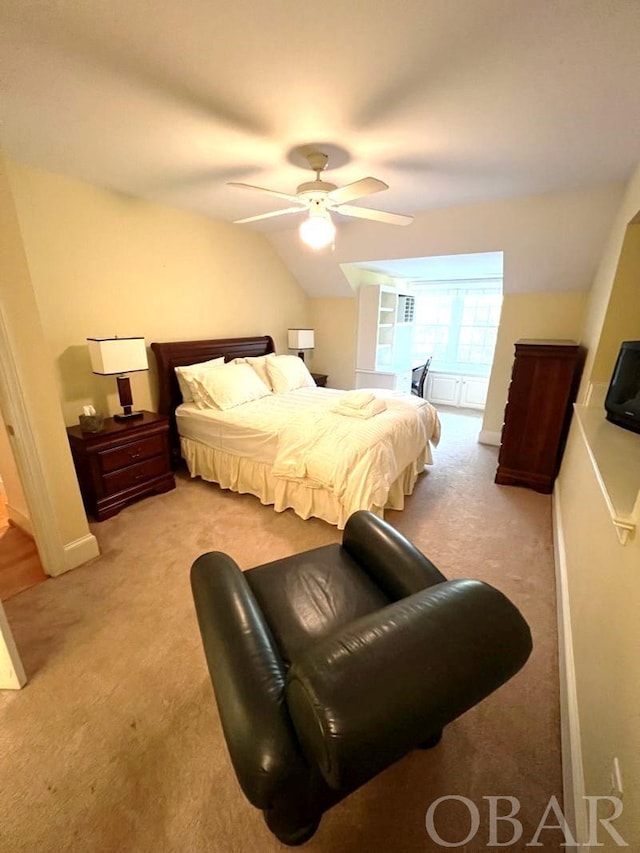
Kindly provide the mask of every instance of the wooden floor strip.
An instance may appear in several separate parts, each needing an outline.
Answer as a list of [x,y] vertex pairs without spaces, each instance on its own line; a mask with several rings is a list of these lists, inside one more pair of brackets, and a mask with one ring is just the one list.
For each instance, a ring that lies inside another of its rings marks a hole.
[[32,537],[18,527],[9,523],[3,501],[0,504],[0,600],[4,601],[48,578],[42,567],[35,542]]

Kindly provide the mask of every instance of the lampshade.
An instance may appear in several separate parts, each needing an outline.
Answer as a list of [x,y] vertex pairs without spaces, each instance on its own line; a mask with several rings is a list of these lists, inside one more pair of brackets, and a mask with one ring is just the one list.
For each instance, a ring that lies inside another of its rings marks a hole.
[[316,211],[312,209],[308,218],[303,221],[299,228],[299,235],[301,239],[306,245],[315,250],[324,248],[332,243],[335,238],[336,229],[328,211],[324,210],[320,210]]
[[87,338],[88,342],[92,371],[97,374],[106,375],[115,375],[147,370],[148,366],[147,354],[144,337],[135,337],[119,338],[115,337],[103,339]]
[[291,349],[300,350],[313,349],[315,344],[314,339],[314,329],[288,329],[288,348]]

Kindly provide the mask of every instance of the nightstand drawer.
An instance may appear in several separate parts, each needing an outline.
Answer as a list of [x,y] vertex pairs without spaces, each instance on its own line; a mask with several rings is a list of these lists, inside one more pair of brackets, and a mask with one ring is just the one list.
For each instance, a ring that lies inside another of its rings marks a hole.
[[166,453],[166,435],[158,434],[108,450],[100,451],[98,457],[101,471],[106,474],[134,464],[161,454]]
[[165,454],[122,469],[113,473],[105,475],[103,479],[105,494],[113,494],[128,488],[142,484],[156,477],[168,473],[169,469],[168,460]]

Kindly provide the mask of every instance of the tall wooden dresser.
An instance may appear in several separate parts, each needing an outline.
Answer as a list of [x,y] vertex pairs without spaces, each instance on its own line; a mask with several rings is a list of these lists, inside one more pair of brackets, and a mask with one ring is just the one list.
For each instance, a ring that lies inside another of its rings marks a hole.
[[505,414],[495,483],[525,486],[543,493],[550,493],[559,469],[579,381],[583,358],[582,348],[575,341],[559,340],[519,340],[515,345],[515,357]]

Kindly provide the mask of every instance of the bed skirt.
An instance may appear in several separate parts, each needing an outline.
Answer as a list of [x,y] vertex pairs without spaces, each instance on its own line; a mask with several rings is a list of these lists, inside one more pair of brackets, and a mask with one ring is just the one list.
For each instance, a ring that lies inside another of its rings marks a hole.
[[412,494],[418,477],[424,471],[425,463],[431,463],[430,453],[428,445],[391,485],[385,505],[346,506],[332,493],[323,487],[313,488],[306,484],[274,477],[270,465],[220,451],[191,439],[181,438],[181,452],[192,478],[198,476],[204,480],[217,483],[221,487],[238,493],[255,495],[265,505],[272,505],[278,513],[290,508],[302,519],[317,517],[343,530],[349,515],[360,509],[367,509],[382,517],[385,509],[403,510],[405,497]]

